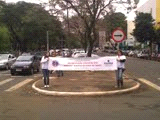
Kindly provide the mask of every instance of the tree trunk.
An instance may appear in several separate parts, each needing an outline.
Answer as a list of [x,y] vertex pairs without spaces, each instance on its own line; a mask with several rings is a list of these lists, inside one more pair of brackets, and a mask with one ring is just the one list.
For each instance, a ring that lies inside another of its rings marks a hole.
[[149,56],[150,61],[152,58],[152,43],[153,45],[152,39],[149,44],[150,49]]
[[91,57],[93,48],[93,44],[89,44],[89,47],[87,55],[89,57]]

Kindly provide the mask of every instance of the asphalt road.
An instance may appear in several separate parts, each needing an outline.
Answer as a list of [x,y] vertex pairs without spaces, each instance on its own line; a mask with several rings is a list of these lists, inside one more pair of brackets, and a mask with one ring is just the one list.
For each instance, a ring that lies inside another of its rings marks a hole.
[[160,62],[153,61],[141,59],[128,57],[126,63],[126,68],[129,73],[137,78],[143,78],[148,80],[160,86]]
[[2,93],[7,91],[11,92],[17,90],[31,82],[40,77],[42,75],[39,73],[37,73],[33,75],[26,75],[20,74],[13,76],[11,76],[10,71],[11,70],[0,70],[0,93]]
[[[160,86],[160,62],[148,60],[138,58],[128,57],[127,56],[126,65],[126,73],[138,79],[141,78],[143,78],[150,81],[155,84],[159,86]],[[102,52],[100,52],[99,55],[102,56],[115,56],[115,55]]]
[[[32,76],[25,76],[21,75],[13,76],[10,75],[9,71],[1,70],[0,73],[0,120],[60,120],[83,120],[81,119],[90,120],[136,120],[158,120],[160,117],[160,92],[143,84],[139,90],[134,92],[120,95],[109,96],[87,97],[61,97],[47,96],[41,95],[32,90],[31,86],[35,79],[41,77],[41,74],[39,73]],[[151,80],[154,80],[151,78],[158,78],[158,71],[154,71],[150,73],[153,70],[145,70],[146,63],[153,66],[151,67],[147,66],[146,69],[151,69],[157,68],[159,71],[158,63],[148,61],[144,61],[140,59],[131,58],[127,58],[126,66],[127,70],[132,76],[141,77]],[[101,54],[106,55],[106,52]],[[136,70],[137,67],[140,70]]]

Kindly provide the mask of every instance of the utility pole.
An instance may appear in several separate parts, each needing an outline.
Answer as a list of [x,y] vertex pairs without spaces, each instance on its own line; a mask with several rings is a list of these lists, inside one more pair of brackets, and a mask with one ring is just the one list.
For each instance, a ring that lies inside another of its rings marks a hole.
[[49,50],[49,32],[47,30],[47,53]]
[[69,12],[68,5],[68,1],[67,4],[67,19],[68,31],[68,36],[70,32],[70,28],[69,17]]

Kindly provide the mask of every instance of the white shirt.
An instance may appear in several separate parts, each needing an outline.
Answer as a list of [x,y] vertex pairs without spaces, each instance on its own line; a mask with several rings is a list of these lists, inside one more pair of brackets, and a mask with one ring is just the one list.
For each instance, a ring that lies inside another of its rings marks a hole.
[[122,55],[121,56],[117,56],[117,68],[125,68],[125,62],[120,62],[120,60],[126,60],[126,56]]
[[48,65],[49,57],[48,58],[44,58],[44,55],[41,60],[41,68],[44,69],[48,69]]

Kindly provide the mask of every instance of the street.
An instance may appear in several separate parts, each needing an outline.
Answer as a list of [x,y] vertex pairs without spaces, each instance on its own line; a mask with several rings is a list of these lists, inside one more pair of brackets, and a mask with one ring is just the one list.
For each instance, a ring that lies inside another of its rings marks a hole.
[[[142,84],[140,89],[131,93],[124,94],[111,96],[84,97],[64,97],[46,96],[39,94],[32,90],[31,86],[35,78],[36,79],[41,78],[41,73],[34,74],[33,76],[25,76],[21,75],[11,76],[10,71],[2,70],[0,72],[0,120],[45,120],[43,119],[50,120],[55,120],[59,119],[70,120],[79,120],[83,119],[90,120],[96,119],[94,120],[136,120],[158,120],[160,117],[160,92],[144,84]],[[126,73],[136,78],[143,78],[151,81],[160,86],[160,80],[157,79],[160,78],[159,70],[160,72],[160,64],[157,62],[150,61],[134,58],[127,58],[126,67]],[[101,57],[107,55],[106,53],[101,53]]]
[[10,92],[15,91],[28,83],[29,83],[35,80],[39,77],[41,76],[41,74],[37,74],[39,73],[32,75],[34,76],[29,75],[17,74],[19,75],[11,76],[11,75],[9,70],[1,70],[0,73],[0,93],[7,92],[7,91]]
[[0,0],[0,120],[159,120],[160,118],[160,13],[160,0],[70,0]]
[[128,57],[127,60],[126,64],[126,68],[129,73],[133,75],[137,78],[144,78],[160,86],[160,62],[153,61],[141,59],[136,58],[132,58]]

